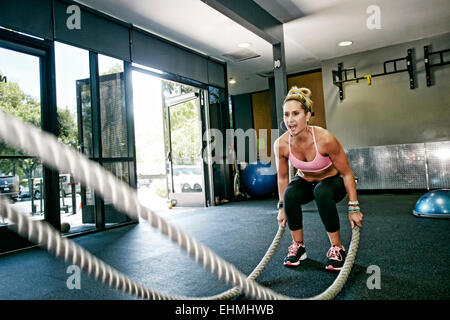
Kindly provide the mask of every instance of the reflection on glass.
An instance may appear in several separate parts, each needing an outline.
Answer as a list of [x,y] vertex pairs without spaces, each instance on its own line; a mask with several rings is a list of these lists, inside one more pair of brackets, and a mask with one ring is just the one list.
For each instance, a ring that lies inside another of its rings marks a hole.
[[99,65],[100,111],[102,146],[102,156],[107,158],[128,157],[128,141],[126,115],[125,94],[125,87],[123,73],[123,61],[109,57],[100,55],[98,57]]
[[[55,47],[56,75],[58,130],[59,140],[63,143],[77,149],[88,156],[92,156],[92,119],[90,85],[89,56],[88,51],[71,46],[56,42]],[[95,228],[95,209],[92,192],[85,188],[68,173],[60,172],[59,177],[60,201],[62,232],[76,233]]]

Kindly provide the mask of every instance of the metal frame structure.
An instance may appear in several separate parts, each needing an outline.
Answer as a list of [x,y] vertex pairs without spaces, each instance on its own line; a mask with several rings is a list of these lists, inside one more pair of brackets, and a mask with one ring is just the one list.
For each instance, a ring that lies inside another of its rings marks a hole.
[[[338,63],[338,70],[332,70],[333,84],[339,88],[339,96],[341,101],[344,99],[343,84],[347,82],[356,81],[357,83],[361,80],[367,80],[369,85],[371,84],[371,78],[394,74],[404,72],[408,72],[409,76],[410,89],[415,89],[415,73],[413,61],[413,56],[414,48],[407,49],[407,56],[402,58],[392,59],[388,60],[383,63],[383,73],[380,73],[372,75],[357,76],[356,67],[348,68],[343,68],[343,63]],[[405,61],[407,67],[403,69],[397,69],[397,62]],[[387,65],[392,63],[395,71],[387,71]],[[352,78],[348,79],[348,71],[353,73]]]
[[[450,52],[450,49],[441,50],[439,51],[431,52],[431,47],[429,44],[428,46],[424,46],[424,58],[426,74],[426,79],[427,87],[429,87],[432,85],[431,76],[431,68],[435,67],[439,67],[445,65],[450,64],[450,61],[444,61],[444,54],[448,52]],[[439,55],[440,61],[441,62],[433,64],[431,61],[433,55]]]

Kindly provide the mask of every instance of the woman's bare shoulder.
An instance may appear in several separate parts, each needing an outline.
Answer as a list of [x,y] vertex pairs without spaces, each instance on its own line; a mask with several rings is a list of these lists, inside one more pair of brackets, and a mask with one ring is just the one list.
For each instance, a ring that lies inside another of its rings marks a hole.
[[324,153],[328,154],[329,151],[339,146],[339,142],[336,138],[330,131],[326,129],[321,127],[315,126],[314,129],[315,134],[316,138],[316,142],[318,143],[319,147]]
[[280,153],[278,153],[284,155],[287,151],[288,153],[288,143],[289,145],[288,137],[289,133],[287,132],[286,132],[276,139],[274,143],[274,147],[279,150],[280,150]]
[[325,142],[330,141],[335,139],[335,136],[328,130],[324,128],[318,126],[314,126],[314,131],[316,138],[317,139]]

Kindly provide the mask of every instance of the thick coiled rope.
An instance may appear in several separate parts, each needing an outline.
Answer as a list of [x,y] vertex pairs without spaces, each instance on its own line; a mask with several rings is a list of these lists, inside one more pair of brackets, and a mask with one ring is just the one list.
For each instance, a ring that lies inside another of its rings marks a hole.
[[[30,219],[13,209],[9,200],[3,196],[0,196],[0,215],[8,220],[9,228],[38,245],[57,257],[67,262],[78,266],[89,275],[111,287],[144,299],[158,300],[167,299],[167,296],[148,289],[138,284],[105,263],[71,240],[61,237],[58,231],[49,224],[42,221]],[[186,299],[183,297],[174,297],[174,299]]]
[[[218,256],[208,248],[189,236],[180,229],[170,224],[161,217],[148,208],[142,205],[138,200],[136,191],[107,171],[97,163],[91,161],[71,148],[58,142],[55,136],[40,130],[0,111],[0,137],[7,143],[31,155],[38,157],[45,165],[61,172],[70,172],[76,180],[96,191],[97,194],[110,201],[118,210],[123,212],[133,219],[143,218],[177,244],[206,269],[226,283],[235,286],[233,294],[237,294],[237,290],[250,298],[267,300],[272,299],[292,299],[262,286],[247,277],[233,266]],[[12,209],[6,201],[2,200],[2,215],[17,224],[16,232],[45,247],[52,253],[65,259],[71,258],[71,262],[106,283],[114,284],[116,288],[137,296],[141,298],[152,299],[187,299],[187,297],[171,297],[144,288],[105,264],[68,240],[61,238],[57,231],[51,232],[51,228],[43,222],[37,221],[31,222]],[[355,259],[359,238],[359,229],[355,227],[352,233],[352,240],[344,266],[337,278],[325,292],[310,299],[331,299],[335,297],[345,282]],[[278,232],[279,237],[278,242],[281,237],[282,232]],[[53,245],[60,250],[52,250]]]
[[[282,238],[285,228],[280,225],[277,233],[268,249],[258,265],[255,268],[248,277],[249,280],[255,280],[260,275],[271,259]],[[231,289],[220,294],[213,296],[205,298],[211,300],[228,300],[238,295],[242,292],[239,287],[235,287]]]

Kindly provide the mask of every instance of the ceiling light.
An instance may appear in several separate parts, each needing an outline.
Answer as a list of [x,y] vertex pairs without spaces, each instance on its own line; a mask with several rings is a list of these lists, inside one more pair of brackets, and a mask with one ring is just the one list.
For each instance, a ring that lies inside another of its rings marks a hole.
[[251,43],[245,42],[241,43],[240,44],[239,42],[238,47],[243,48],[249,48],[251,45]]
[[342,47],[345,46],[349,46],[353,44],[353,42],[351,41],[343,41],[338,44],[338,45]]
[[230,84],[235,84],[236,82],[237,81],[233,78],[230,78],[229,83]]

